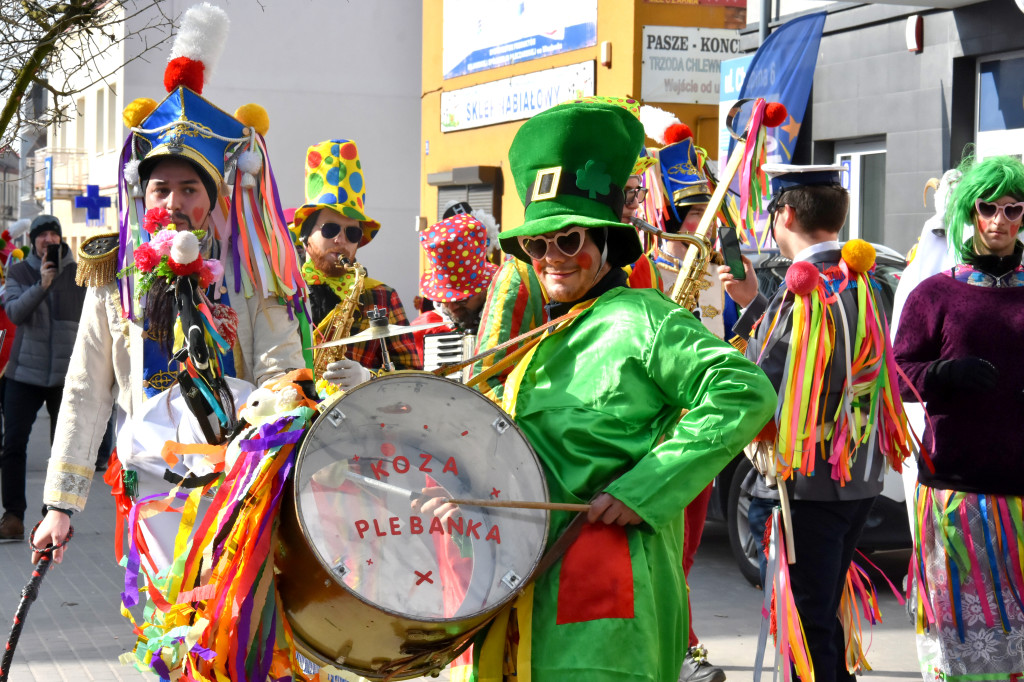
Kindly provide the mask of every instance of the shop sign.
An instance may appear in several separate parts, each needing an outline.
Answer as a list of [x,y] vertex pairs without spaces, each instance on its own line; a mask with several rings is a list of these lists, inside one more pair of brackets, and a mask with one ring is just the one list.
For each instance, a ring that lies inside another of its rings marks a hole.
[[595,91],[595,64],[593,60],[576,64],[517,76],[441,93],[441,132],[451,132],[529,118],[553,106],[571,99],[593,95]]
[[667,26],[643,26],[642,40],[641,100],[652,103],[718,104],[720,97],[720,62],[741,55],[738,30]]

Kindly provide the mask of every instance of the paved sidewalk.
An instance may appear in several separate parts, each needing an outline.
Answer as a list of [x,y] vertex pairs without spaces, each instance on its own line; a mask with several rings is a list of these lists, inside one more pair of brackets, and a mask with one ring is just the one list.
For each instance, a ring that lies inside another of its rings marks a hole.
[[[120,615],[118,596],[123,587],[123,571],[115,563],[113,546],[114,504],[106,486],[98,475],[86,510],[72,518],[75,533],[63,565],[53,565],[42,583],[38,598],[31,607],[15,654],[9,681],[14,682],[73,680],[120,681],[154,680],[118,663],[119,654],[132,650],[135,641],[130,622]],[[31,575],[30,550],[26,543],[0,543],[0,636],[5,641],[24,586]],[[49,417],[43,409],[35,422],[29,446],[27,492],[29,510],[26,516],[26,536],[40,517],[46,463],[49,453]]]
[[[119,614],[119,595],[123,588],[123,572],[113,558],[114,505],[106,484],[96,478],[86,511],[73,517],[75,535],[63,564],[52,568],[41,586],[39,598],[30,610],[15,656],[10,682],[99,681],[153,681],[158,678],[119,664],[118,657],[135,645],[131,624]],[[753,662],[759,624],[761,594],[745,583],[734,565],[723,528],[708,527],[692,576],[693,585],[692,602],[697,630],[709,650],[713,662],[726,670],[730,682],[747,682],[753,678]],[[903,610],[882,583],[876,583],[886,623],[875,627],[869,658],[875,668],[863,678],[872,682],[904,682],[921,678],[917,668],[913,633]],[[5,642],[20,594],[31,573],[28,543],[0,543],[0,637]],[[38,521],[48,449],[48,418],[44,409],[37,418],[29,448],[28,500],[30,525]],[[901,555],[886,569],[898,581],[907,556]],[[447,670],[437,680],[444,682],[450,678]],[[326,682],[338,682],[339,676],[327,676]],[[771,680],[770,669],[762,679]]]

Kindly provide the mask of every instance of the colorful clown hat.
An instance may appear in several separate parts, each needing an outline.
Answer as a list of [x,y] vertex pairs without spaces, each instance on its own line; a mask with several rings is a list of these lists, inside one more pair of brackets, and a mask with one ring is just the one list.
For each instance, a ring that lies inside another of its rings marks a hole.
[[247,126],[188,88],[180,85],[172,91],[138,127],[133,128],[136,156],[141,159],[140,174],[146,176],[146,168],[171,155],[188,159],[201,167],[219,187],[224,179],[225,162],[232,148],[249,142],[250,136]]
[[671,142],[658,151],[662,181],[672,205],[676,207],[690,206],[709,202],[712,191],[705,169],[702,156],[694,142],[687,126],[683,132],[682,138]]
[[367,216],[364,209],[365,181],[355,141],[345,139],[332,139],[309,147],[306,156],[306,178],[305,185],[306,203],[295,211],[294,221],[304,239],[312,229],[304,230],[304,223],[307,217],[318,210],[326,208],[332,209],[344,216],[360,221],[364,234],[358,246],[363,247],[372,240],[380,228],[380,223]]
[[285,297],[296,312],[303,312],[305,284],[298,272],[298,264],[279,204],[279,196],[264,138],[270,123],[265,109],[257,104],[243,104],[231,115],[201,96],[226,43],[229,21],[226,11],[205,1],[186,9],[178,28],[162,83],[168,95],[159,104],[151,98],[139,98],[129,103],[123,111],[124,124],[130,131],[121,156],[122,165],[118,180],[118,199],[122,214],[119,237],[118,270],[123,273],[118,285],[123,315],[138,320],[140,311],[139,272],[134,266],[134,250],[149,240],[149,233],[141,228],[145,214],[142,183],[158,162],[169,157],[186,160],[195,168],[211,198],[212,226],[218,233],[230,230],[237,243],[235,269],[246,296]]
[[[227,34],[228,18],[224,10],[208,3],[201,3],[187,10],[171,51],[171,58],[164,72],[164,85],[168,94],[159,104],[148,98],[138,98],[124,108],[124,124],[131,129],[131,157],[123,171],[135,194],[140,195],[139,178],[148,176],[147,170],[166,156],[188,159],[210,178],[216,196],[224,182],[225,170],[229,158],[237,162],[247,176],[257,173],[262,169],[261,155],[252,150],[257,146],[256,133],[265,134],[268,123],[265,110],[257,105],[246,105],[232,116],[204,98],[202,92],[223,49]],[[245,186],[254,186],[256,180],[249,178]]]
[[437,302],[461,301],[486,290],[498,266],[486,260],[487,232],[483,224],[469,214],[460,213],[436,223],[420,234],[420,242],[430,261],[430,270],[421,276],[420,291],[424,297]]

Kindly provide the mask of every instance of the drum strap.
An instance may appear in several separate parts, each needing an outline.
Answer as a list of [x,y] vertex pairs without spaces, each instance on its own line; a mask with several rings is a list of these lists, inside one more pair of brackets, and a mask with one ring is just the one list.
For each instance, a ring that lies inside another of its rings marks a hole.
[[579,536],[582,530],[587,523],[587,513],[579,512],[541,558],[537,565],[534,575],[539,577],[557,562]]
[[548,322],[486,350],[462,362],[445,364],[431,372],[436,375],[442,377],[463,369],[495,353],[528,339],[531,341],[525,344],[482,373],[475,376],[466,383],[466,387],[472,387],[503,371],[518,360],[535,345],[540,341],[539,334],[550,328],[572,319],[587,308],[571,310],[565,314]]

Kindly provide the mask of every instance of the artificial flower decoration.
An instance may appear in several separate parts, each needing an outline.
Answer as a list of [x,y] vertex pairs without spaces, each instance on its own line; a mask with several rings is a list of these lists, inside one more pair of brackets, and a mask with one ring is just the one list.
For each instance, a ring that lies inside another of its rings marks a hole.
[[171,220],[171,214],[164,207],[159,207],[148,210],[144,218],[143,227],[151,235],[156,234],[161,228],[170,224]]
[[[153,236],[149,242],[138,245],[134,250],[134,268],[140,275],[138,292],[140,296],[148,292],[157,278],[164,278],[170,283],[177,277],[197,275],[200,287],[206,289],[223,275],[223,266],[218,260],[202,260],[200,244],[206,233],[202,230],[178,231],[172,222],[170,212],[163,208],[153,208],[145,214],[143,228]],[[133,268],[126,268],[119,276],[125,276]]]

